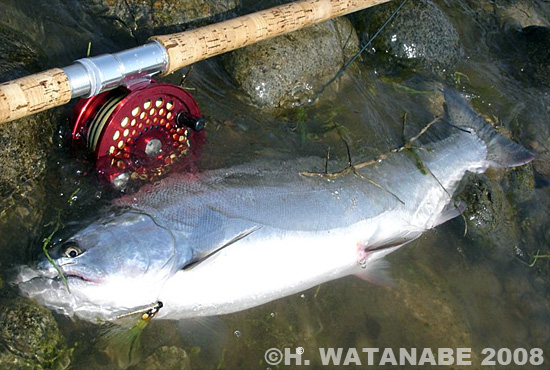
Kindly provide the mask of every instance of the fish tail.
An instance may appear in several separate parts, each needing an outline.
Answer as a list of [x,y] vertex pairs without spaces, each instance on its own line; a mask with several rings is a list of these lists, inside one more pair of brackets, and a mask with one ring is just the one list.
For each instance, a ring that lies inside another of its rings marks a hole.
[[447,117],[451,124],[463,130],[474,133],[486,143],[487,149],[486,165],[492,167],[513,167],[522,165],[527,163],[534,159],[534,155],[519,144],[514,142],[507,137],[497,131],[481,116],[476,112],[462,95],[456,91],[448,88],[444,90]]

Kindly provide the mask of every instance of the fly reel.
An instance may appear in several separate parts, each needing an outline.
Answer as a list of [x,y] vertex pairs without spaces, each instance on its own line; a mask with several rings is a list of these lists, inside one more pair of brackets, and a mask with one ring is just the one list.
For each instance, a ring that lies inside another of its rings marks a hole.
[[176,166],[182,166],[198,156],[201,143],[206,139],[203,130],[205,124],[196,102],[188,92],[177,86],[152,80],[143,80],[128,86],[122,87],[79,101],[75,108],[75,122],[72,133],[73,142],[78,146],[87,147],[93,154],[96,170],[101,178],[111,183],[115,188],[124,189],[130,180],[152,181],[170,171]]

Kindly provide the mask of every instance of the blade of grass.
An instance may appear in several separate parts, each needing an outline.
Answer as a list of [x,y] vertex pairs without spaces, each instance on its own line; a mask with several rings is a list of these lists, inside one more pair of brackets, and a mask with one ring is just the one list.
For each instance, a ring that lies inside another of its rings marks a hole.
[[45,226],[54,225],[54,229],[49,236],[43,239],[43,243],[42,248],[44,254],[49,263],[53,266],[58,273],[69,293],[71,293],[68,283],[68,281],[65,276],[63,272],[51,257],[48,252],[48,247],[50,244],[52,239],[55,234],[60,228],[62,224],[60,220],[60,211],[59,209],[57,219],[45,225]]

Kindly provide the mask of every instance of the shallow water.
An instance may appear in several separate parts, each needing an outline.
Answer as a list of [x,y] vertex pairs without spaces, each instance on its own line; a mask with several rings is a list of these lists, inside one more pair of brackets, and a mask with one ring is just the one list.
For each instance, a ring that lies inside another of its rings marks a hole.
[[[550,361],[550,262],[541,258],[534,267],[529,267],[513,254],[515,246],[531,256],[538,250],[549,255],[550,187],[539,186],[523,198],[514,182],[503,185],[508,207],[501,225],[492,232],[503,232],[504,237],[489,238],[477,235],[473,229],[464,237],[464,220],[458,218],[431,231],[389,257],[396,287],[379,287],[350,276],[250,310],[197,323],[176,324],[153,320],[143,333],[139,357],[144,358],[163,345],[184,348],[190,356],[192,369],[270,368],[263,358],[268,348],[303,348],[312,368],[333,368],[321,365],[318,348],[356,348],[364,366],[368,358],[361,348],[409,348],[471,348],[472,366],[444,366],[440,368],[480,368],[484,348],[543,349],[545,364],[539,367],[526,365],[520,368],[547,368]],[[223,167],[259,156],[280,156],[325,155],[329,147],[332,158],[346,159],[346,148],[342,139],[348,141],[353,159],[370,157],[400,145],[403,120],[406,113],[406,135],[410,136],[440,112],[440,102],[433,102],[435,81],[455,82],[449,72],[441,78],[410,70],[391,78],[383,73],[390,68],[376,55],[367,53],[341,80],[331,86],[314,105],[271,115],[245,103],[241,93],[222,69],[222,57],[198,63],[190,75],[188,84],[208,121],[207,134],[209,139],[199,163],[201,169]],[[473,103],[479,111],[505,127],[529,149],[548,148],[550,137],[547,121],[550,99],[545,89],[530,84],[528,79],[515,78],[508,66],[515,65],[514,42],[506,42],[506,29],[497,27],[493,21],[482,16],[477,5],[467,0],[438,2],[459,31],[467,57],[455,69],[464,76],[456,86],[472,95]],[[13,224],[13,234],[2,235],[0,265],[8,267],[27,263],[40,252],[41,240],[52,229],[41,227],[60,215],[67,227],[63,234],[73,230],[117,195],[101,186],[88,172],[91,164],[71,159],[66,143],[58,135],[52,139],[58,146],[49,160],[46,172],[33,190],[13,199],[25,205],[29,197],[35,200],[35,208],[44,214],[39,225]],[[116,28],[95,31],[100,20],[87,17],[76,2],[59,2],[30,9],[34,2],[2,0],[0,6],[7,8],[15,23],[26,21],[33,15],[29,33],[44,44],[48,62],[53,66],[63,66],[85,54],[87,40],[93,40],[94,53],[113,51],[133,45],[130,37],[113,38]],[[58,321],[69,347],[75,347],[72,363],[73,369],[114,368],[113,362],[94,344],[100,335],[96,326],[59,317]],[[67,126],[68,107],[56,111],[61,130]],[[80,27],[63,43],[66,24],[76,24]],[[420,368],[413,366],[370,366],[374,368]],[[167,79],[179,83],[180,76],[175,74]],[[488,174],[504,182],[502,173]],[[514,368],[509,366],[482,366],[486,368]],[[74,202],[66,201],[78,189]],[[305,368],[294,363],[289,368]],[[24,234],[29,242],[16,236]]]

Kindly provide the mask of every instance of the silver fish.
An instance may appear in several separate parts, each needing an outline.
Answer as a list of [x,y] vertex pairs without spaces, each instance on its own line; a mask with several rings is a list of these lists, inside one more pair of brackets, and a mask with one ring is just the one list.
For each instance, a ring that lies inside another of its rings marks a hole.
[[90,320],[110,320],[159,301],[164,304],[156,317],[170,319],[223,314],[242,310],[302,291],[321,283],[352,274],[374,281],[384,280],[385,261],[383,257],[420,236],[424,232],[460,214],[452,196],[467,172],[481,173],[490,166],[509,167],[527,163],[534,157],[524,148],[499,134],[481,117],[475,113],[462,96],[448,89],[445,93],[447,118],[446,137],[423,144],[427,150],[415,151],[426,171],[420,171],[418,162],[403,153],[397,153],[380,162],[332,179],[302,176],[301,172],[324,168],[324,161],[315,157],[291,161],[257,161],[238,166],[195,174],[181,174],[163,180],[117,202],[123,209],[88,226],[54,249],[50,253],[68,281],[69,290],[65,288],[55,268],[44,258],[35,268],[23,266],[16,281],[22,293],[61,313]]

